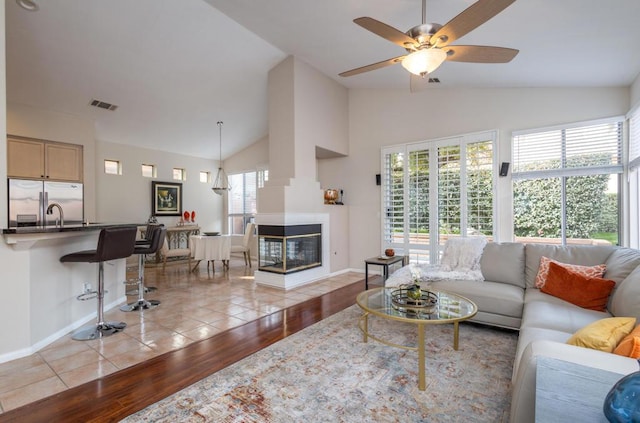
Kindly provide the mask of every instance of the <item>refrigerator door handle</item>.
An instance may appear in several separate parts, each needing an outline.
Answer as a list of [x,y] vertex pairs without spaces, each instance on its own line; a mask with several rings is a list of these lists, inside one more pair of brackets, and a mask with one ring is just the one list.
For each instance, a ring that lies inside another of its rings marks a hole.
[[46,194],[41,191],[40,193],[39,191],[39,208],[38,212],[39,216],[38,215],[38,220],[40,223],[40,225],[45,226],[46,222],[45,221],[44,209],[46,200],[45,197]]

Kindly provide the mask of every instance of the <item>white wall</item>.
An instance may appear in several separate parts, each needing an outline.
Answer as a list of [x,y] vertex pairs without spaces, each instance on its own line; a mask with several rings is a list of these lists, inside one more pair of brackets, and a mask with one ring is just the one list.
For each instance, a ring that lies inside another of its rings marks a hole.
[[[169,182],[181,182],[172,180],[173,167],[186,169],[187,180],[182,181],[182,191],[183,211],[196,211],[196,223],[205,231],[222,231],[223,212],[222,205],[222,198],[211,191],[211,182],[205,183],[199,182],[199,171],[209,171],[214,179],[218,165],[217,161],[106,142],[100,141],[96,144],[95,168],[96,172],[96,189],[99,194],[97,201],[97,222],[124,222],[145,223],[151,214],[151,191],[152,181]],[[104,159],[119,160],[122,166],[122,175],[106,175],[103,170]],[[154,179],[143,177],[141,171],[141,164],[151,164],[156,166],[158,176]],[[158,221],[168,226],[175,226],[180,218],[176,217],[158,217]]]
[[[344,202],[349,208],[350,268],[362,268],[364,258],[381,253],[380,217],[380,187],[375,185],[375,175],[380,172],[380,148],[385,146],[495,129],[499,135],[498,161],[511,161],[510,137],[511,131],[626,114],[629,107],[629,88],[563,89],[559,88],[539,89],[446,89],[438,88],[412,95],[406,90],[351,90],[349,94],[349,157],[319,160],[319,174],[321,185],[344,189]],[[498,206],[498,238],[503,241],[510,240],[512,235],[511,188],[511,177],[498,178],[497,194]]]
[[254,171],[259,168],[264,168],[269,166],[269,139],[265,136],[248,147],[223,161],[225,171],[229,174],[234,174]]

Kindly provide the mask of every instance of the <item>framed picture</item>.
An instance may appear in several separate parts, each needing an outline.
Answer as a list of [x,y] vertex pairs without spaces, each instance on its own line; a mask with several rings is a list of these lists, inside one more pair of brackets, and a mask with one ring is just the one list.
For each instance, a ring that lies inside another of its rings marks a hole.
[[182,216],[182,183],[162,182],[158,182],[152,181],[152,216]]

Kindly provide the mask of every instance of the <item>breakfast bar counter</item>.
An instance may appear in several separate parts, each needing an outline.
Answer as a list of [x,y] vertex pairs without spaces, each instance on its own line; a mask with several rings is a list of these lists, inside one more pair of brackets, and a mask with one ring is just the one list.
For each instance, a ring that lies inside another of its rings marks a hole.
[[[93,265],[60,262],[60,257],[79,251],[95,249],[101,229],[116,226],[139,226],[141,224],[101,223],[82,225],[70,225],[63,227],[27,227],[3,229],[4,242],[0,242],[0,265],[4,269],[2,281],[4,288],[3,295],[7,301],[0,301],[5,315],[12,316],[11,323],[0,329],[0,363],[31,354],[97,317],[95,301],[78,301],[76,296],[96,287],[97,264]],[[125,302],[126,259],[111,260],[104,268],[105,286],[104,310],[108,310]]]
[[14,249],[19,250],[28,249],[40,240],[54,239],[81,236],[86,235],[87,232],[91,232],[110,227],[141,226],[145,224],[133,223],[87,223],[89,224],[67,225],[62,227],[50,226],[36,226],[22,227],[3,229],[2,233],[6,244],[12,245]]

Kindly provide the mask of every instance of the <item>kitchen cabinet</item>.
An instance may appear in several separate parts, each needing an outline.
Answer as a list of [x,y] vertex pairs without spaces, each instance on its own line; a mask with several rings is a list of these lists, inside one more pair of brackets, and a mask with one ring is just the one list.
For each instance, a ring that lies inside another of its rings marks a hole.
[[8,136],[7,141],[7,177],[77,182],[82,182],[83,177],[83,146],[79,145],[47,141],[27,138]]

